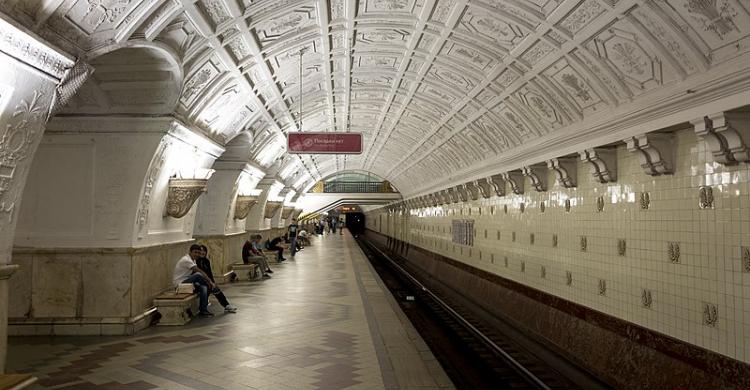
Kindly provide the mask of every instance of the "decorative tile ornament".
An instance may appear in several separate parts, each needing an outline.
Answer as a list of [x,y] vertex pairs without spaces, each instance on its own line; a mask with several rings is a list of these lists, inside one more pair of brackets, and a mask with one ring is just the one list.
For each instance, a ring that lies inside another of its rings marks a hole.
[[508,256],[504,257],[504,267],[506,267],[506,269],[509,265],[509,262],[507,257]]
[[644,289],[642,290],[641,299],[641,303],[644,308],[646,308],[650,309],[652,306],[653,301],[652,298],[652,294],[651,290]]
[[566,271],[566,284],[567,286],[571,286],[573,281],[572,272],[570,271]]
[[546,206],[544,201],[540,202],[540,212],[543,213],[545,212],[546,208]]
[[512,233],[512,242],[516,242],[516,233],[514,230]]
[[570,212],[571,208],[571,204],[570,199],[566,199],[564,204],[565,210],[566,212]]
[[587,237],[585,236],[580,236],[580,250],[583,252],[587,251]]
[[542,279],[546,279],[546,268],[545,266],[541,266],[540,272],[540,276]]
[[640,207],[642,210],[646,210],[650,208],[650,193],[648,192],[641,192],[640,195]]
[[712,187],[708,186],[700,186],[699,189],[699,209],[714,209],[714,200]]
[[522,273],[525,273],[525,263],[523,260],[520,265],[520,269]]
[[597,196],[597,201],[596,206],[597,212],[602,212],[604,209],[605,202],[603,196],[599,196],[598,198]]
[[703,303],[703,324],[710,327],[715,327],[717,323],[718,319],[718,309],[716,305],[708,303]]
[[552,246],[556,248],[558,245],[558,238],[557,234],[553,234],[552,239]]
[[508,214],[508,207],[509,206],[505,205],[503,206],[504,214]]
[[598,282],[598,294],[603,296],[606,295],[607,286],[606,284],[606,280],[602,279],[601,278]]
[[621,256],[625,256],[626,254],[626,240],[624,239],[619,239],[618,242],[617,247],[618,255]]
[[525,203],[520,203],[519,208],[521,213],[524,213],[525,209]]
[[741,251],[742,267],[743,272],[750,273],[750,247],[741,247]]
[[669,242],[668,245],[668,254],[670,262],[675,263],[679,263],[680,261],[680,247],[678,242]]
[[529,239],[530,245],[534,245],[535,241],[535,237],[534,233],[530,233],[530,235]]

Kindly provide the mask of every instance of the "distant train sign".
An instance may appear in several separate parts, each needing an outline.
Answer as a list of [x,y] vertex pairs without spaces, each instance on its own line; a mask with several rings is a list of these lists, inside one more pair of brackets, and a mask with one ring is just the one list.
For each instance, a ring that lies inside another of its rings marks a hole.
[[287,140],[287,152],[294,154],[362,154],[362,133],[314,132],[289,132]]

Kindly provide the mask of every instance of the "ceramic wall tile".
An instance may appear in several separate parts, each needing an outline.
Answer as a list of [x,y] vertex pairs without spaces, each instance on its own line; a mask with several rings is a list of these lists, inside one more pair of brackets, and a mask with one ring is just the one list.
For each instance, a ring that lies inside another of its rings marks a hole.
[[[519,195],[507,188],[504,196],[467,202],[473,207],[483,207],[503,211],[472,216],[478,231],[488,230],[487,238],[479,234],[473,247],[502,260],[495,263],[476,260],[442,245],[451,238],[445,227],[454,219],[451,210],[467,206],[460,203],[432,208],[413,209],[401,215],[380,210],[370,212],[367,219],[369,228],[521,283],[671,336],[746,362],[750,362],[750,271],[750,255],[743,256],[743,247],[750,247],[750,169],[749,165],[724,166],[717,163],[690,129],[675,133],[676,163],[673,175],[646,176],[637,157],[622,146],[617,148],[618,181],[602,184],[589,174],[590,167],[581,161],[578,165],[577,188],[565,188],[558,185],[551,171],[548,180],[550,187],[546,192],[527,191]],[[525,270],[545,268],[545,278],[537,272],[521,272],[522,265]],[[381,215],[383,223],[376,227],[371,223]],[[530,239],[512,239],[514,234],[518,237],[535,237],[533,246]],[[586,237],[586,250],[581,250],[581,237]]]

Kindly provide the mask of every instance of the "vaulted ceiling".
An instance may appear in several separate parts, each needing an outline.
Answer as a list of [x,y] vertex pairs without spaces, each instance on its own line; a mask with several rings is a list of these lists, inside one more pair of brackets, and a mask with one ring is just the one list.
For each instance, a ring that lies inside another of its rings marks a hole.
[[[189,0],[6,0],[0,8],[39,34],[72,53],[87,57],[101,70],[81,98],[94,98],[132,108],[142,103],[123,80],[164,83],[178,79],[174,98],[166,84],[158,104],[167,104],[177,117],[224,144],[245,131],[251,134],[250,158],[267,167],[280,159],[290,181],[300,185],[344,169],[366,169],[392,181],[401,189],[424,187],[447,172],[459,172],[506,156],[527,144],[540,145],[555,134],[569,134],[600,120],[610,120],[636,112],[642,106],[667,100],[673,92],[732,73],[721,66],[744,72],[731,62],[750,51],[750,2],[743,0]],[[365,153],[354,156],[285,156],[283,133],[297,130],[298,112],[302,111],[304,131],[363,132]],[[137,71],[145,66],[159,74],[153,79],[113,77],[113,72]],[[148,53],[122,53],[97,62],[97,57],[115,48],[148,46]],[[303,104],[300,108],[299,52],[303,51]],[[82,109],[80,98],[70,110]]]

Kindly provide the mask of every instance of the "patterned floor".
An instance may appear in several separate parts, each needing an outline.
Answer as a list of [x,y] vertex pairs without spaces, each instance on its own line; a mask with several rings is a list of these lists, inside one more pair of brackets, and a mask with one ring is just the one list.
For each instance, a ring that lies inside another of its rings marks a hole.
[[[317,238],[293,260],[277,265],[272,279],[260,282],[240,282],[222,287],[231,302],[240,308],[237,314],[218,314],[210,319],[197,318],[184,327],[152,327],[131,337],[14,337],[9,339],[8,364],[6,372],[28,372],[39,378],[36,388],[73,389],[319,389],[453,389],[451,383],[427,347],[387,292],[350,236],[345,234]],[[213,300],[211,310],[220,313],[220,306]]]

